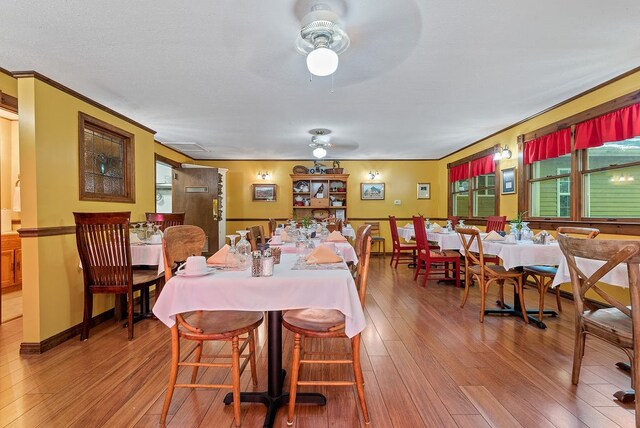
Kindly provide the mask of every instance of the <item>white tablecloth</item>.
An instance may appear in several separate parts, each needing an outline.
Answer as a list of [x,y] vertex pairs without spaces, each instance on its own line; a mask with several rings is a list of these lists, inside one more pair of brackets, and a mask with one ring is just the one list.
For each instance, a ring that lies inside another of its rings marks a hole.
[[162,274],[164,271],[163,249],[161,244],[132,244],[131,247],[132,264],[135,266],[141,265],[158,266],[158,275]]
[[170,327],[175,325],[175,314],[198,310],[236,310],[263,311],[305,308],[334,309],[341,311],[345,316],[345,333],[351,338],[367,326],[354,281],[349,270],[291,270],[297,258],[294,254],[283,254],[280,264],[274,266],[274,275],[270,277],[251,277],[250,269],[238,272],[218,271],[205,276],[193,277],[175,276],[168,281],[153,308],[154,314],[165,324]]
[[349,225],[345,225],[347,226],[343,226],[342,231],[342,235],[347,238],[354,238],[355,240],[356,234],[356,233],[354,229]]
[[428,230],[427,235],[428,242],[429,241],[437,242],[439,247],[443,250],[460,250],[462,246],[459,236],[456,232],[435,233]]
[[[627,288],[629,287],[628,278],[628,273],[626,264],[622,264],[617,266],[602,278],[600,282]],[[551,286],[554,287],[563,283],[567,283],[571,281],[568,265],[566,259],[564,256],[559,264],[557,273]],[[576,261],[579,268],[586,275],[591,275],[606,262],[580,258],[576,257]]]
[[[505,268],[509,269],[520,266],[537,265],[549,265],[554,266],[560,264],[564,257],[557,243],[546,245],[533,244],[533,241],[518,241],[517,244],[508,244],[498,241],[483,241],[482,244],[484,253],[498,256],[501,260]],[[471,247],[471,251],[477,251],[477,244],[475,241]],[[461,253],[464,254],[464,250],[460,249]]]
[[[334,242],[332,243],[326,243],[330,245],[334,244],[339,251],[346,262],[352,262],[357,266],[358,259],[353,246],[347,242]],[[286,243],[280,246],[283,254],[294,254],[297,252],[296,248],[295,243]],[[321,245],[320,240],[314,240],[313,240],[315,247]],[[277,247],[276,245],[270,244],[273,247]]]

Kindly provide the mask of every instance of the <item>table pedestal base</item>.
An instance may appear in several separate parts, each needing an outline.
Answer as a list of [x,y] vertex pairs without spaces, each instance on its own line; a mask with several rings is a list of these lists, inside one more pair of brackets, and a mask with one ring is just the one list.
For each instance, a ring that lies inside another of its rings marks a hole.
[[[521,308],[517,304],[512,308],[500,301],[496,301],[496,304],[501,305],[505,308],[503,309],[499,309],[485,310],[484,313],[485,315],[490,314],[499,314],[504,315],[515,316],[523,318],[523,314]],[[537,318],[529,314],[539,314],[539,310],[526,310],[527,317],[529,322],[541,329],[546,329],[546,324]],[[550,310],[544,310],[543,313],[544,315],[557,316],[557,312]],[[519,296],[515,296],[516,300]]]
[[[264,421],[263,428],[269,428],[273,427],[275,418],[279,407],[288,405],[289,401],[289,393],[283,393],[282,395],[274,397],[270,396],[267,391],[262,392],[242,392],[240,398],[240,402],[259,403],[264,404],[267,408],[267,412]],[[326,405],[326,398],[321,393],[298,393],[296,396],[296,403]],[[233,397],[232,393],[228,393],[223,400],[226,405],[233,403]]]
[[[619,401],[624,403],[631,402],[635,401],[635,390],[631,389],[627,389],[629,390],[624,390],[618,391],[614,393],[614,397]],[[626,372],[631,372],[631,364],[624,362],[619,362],[615,364],[618,368]]]

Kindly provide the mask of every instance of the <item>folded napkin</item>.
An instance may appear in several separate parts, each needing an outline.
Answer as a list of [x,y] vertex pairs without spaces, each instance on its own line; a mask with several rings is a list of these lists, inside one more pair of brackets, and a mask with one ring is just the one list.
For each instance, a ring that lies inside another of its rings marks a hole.
[[290,239],[286,231],[282,230],[280,233],[280,236],[282,240],[282,242],[289,242],[290,240]]
[[433,227],[432,227],[431,231],[435,233],[439,233],[442,232],[442,227],[438,225]]
[[406,228],[414,228],[414,227],[413,223],[408,223],[403,227]]
[[207,259],[207,263],[209,264],[216,265],[225,265],[226,261],[226,257],[228,253],[230,246],[226,244],[221,248],[214,254]]
[[434,228],[441,228],[441,226],[436,222],[432,223],[431,222],[431,227]]
[[130,244],[137,244],[142,242],[137,235],[137,233],[130,233]]
[[490,231],[484,238],[484,240],[489,241],[503,241],[506,239],[503,237],[495,231]]
[[306,262],[312,264],[319,264],[336,263],[342,261],[342,260],[333,250],[328,247],[324,245],[320,245],[320,246],[314,249],[306,258]]
[[327,237],[326,241],[331,242],[346,242],[347,240],[341,233],[337,231],[334,231],[330,233],[331,234]]
[[475,226],[471,226],[471,229],[475,230],[480,231],[480,229],[474,225]]

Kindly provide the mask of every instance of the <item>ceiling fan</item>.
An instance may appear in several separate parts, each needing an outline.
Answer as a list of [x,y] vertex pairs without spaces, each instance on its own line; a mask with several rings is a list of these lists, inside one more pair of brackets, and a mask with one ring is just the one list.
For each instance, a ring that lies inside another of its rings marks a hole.
[[308,131],[312,136],[309,146],[314,149],[312,153],[316,158],[321,159],[325,157],[327,153],[327,149],[333,147],[331,143],[331,135],[330,137],[331,130],[324,128],[315,128]]

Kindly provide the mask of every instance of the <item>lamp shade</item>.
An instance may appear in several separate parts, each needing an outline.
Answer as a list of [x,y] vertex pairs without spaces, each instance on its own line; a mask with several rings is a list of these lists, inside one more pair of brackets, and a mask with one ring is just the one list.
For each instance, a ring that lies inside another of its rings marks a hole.
[[314,75],[322,77],[323,76],[327,76],[332,74],[337,70],[339,59],[337,53],[328,48],[322,47],[318,47],[309,53],[306,59],[308,70]]
[[318,158],[322,158],[326,156],[327,152],[323,147],[318,147],[314,149],[312,153],[313,153],[314,157]]

